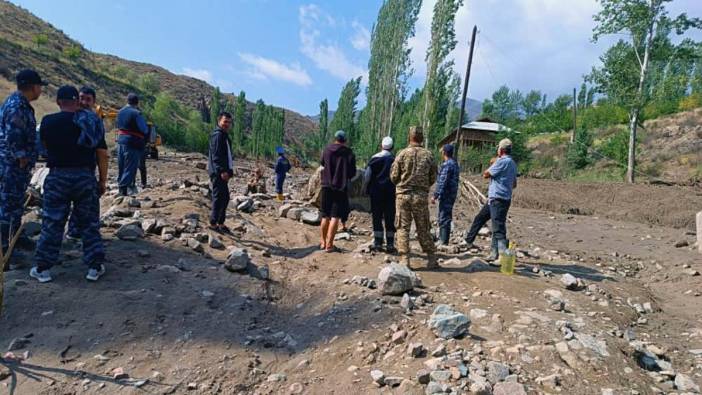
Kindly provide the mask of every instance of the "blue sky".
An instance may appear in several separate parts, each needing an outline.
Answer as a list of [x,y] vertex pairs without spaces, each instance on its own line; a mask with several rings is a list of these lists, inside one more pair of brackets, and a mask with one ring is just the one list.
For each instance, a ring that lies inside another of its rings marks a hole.
[[[12,0],[60,29],[93,51],[112,54],[125,58],[159,65],[179,74],[187,74],[207,81],[227,92],[245,91],[249,100],[263,99],[268,103],[289,108],[304,114],[317,114],[320,100],[327,97],[333,110],[341,88],[348,79],[367,73],[370,31],[382,2],[378,0],[332,0],[317,2],[290,0],[159,0],[67,1],[62,8],[51,0]],[[479,33],[469,96],[482,101],[502,84],[522,90],[540,89],[552,98],[577,86],[614,38],[591,44],[592,16],[600,8],[595,0],[465,0],[457,16],[456,28],[459,45],[451,56],[456,59],[456,70],[464,74],[470,30],[475,23],[479,26]],[[428,44],[432,10],[435,0],[424,0],[417,25],[415,37],[410,40],[415,74],[409,83],[413,86],[421,86],[425,72],[424,55]],[[669,7],[672,13],[686,12],[690,15],[702,17],[702,0],[675,0]],[[702,40],[702,33],[693,33],[692,38]]]

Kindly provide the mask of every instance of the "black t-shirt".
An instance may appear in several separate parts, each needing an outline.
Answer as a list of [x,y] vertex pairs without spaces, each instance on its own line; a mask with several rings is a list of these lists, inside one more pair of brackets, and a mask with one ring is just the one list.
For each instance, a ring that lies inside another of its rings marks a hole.
[[[47,165],[49,168],[56,167],[85,167],[94,168],[96,165],[96,160],[95,149],[84,147],[77,144],[78,138],[81,132],[80,128],[73,122],[74,113],[70,112],[59,112],[45,116],[42,120],[40,128],[40,137],[47,149]],[[108,149],[104,139],[98,144],[97,149]]]

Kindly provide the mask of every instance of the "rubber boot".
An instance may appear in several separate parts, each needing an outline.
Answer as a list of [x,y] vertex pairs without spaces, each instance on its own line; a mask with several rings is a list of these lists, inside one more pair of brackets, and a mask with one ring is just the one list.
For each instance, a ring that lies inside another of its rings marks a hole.
[[488,261],[496,261],[499,257],[498,242],[493,236],[491,244],[491,251],[490,255],[485,259]]
[[497,244],[498,254],[501,255],[508,249],[508,240],[504,239],[501,239],[497,241]]
[[128,194],[128,188],[126,187],[119,187],[119,196],[127,196]]
[[448,227],[441,227],[439,231],[439,237],[441,245],[445,246],[449,245],[450,233],[450,228]]
[[283,194],[279,194],[281,193],[277,194],[276,199],[277,201],[282,202],[284,201],[284,197]]
[[383,246],[383,238],[381,237],[374,237],[374,241],[372,247],[370,248],[374,251],[381,251]]
[[390,254],[396,254],[397,252],[397,250],[394,245],[394,236],[386,236],[386,252]]
[[437,269],[441,266],[439,266],[437,258],[435,254],[431,253],[432,254],[428,254],[427,259],[427,268],[430,269]]

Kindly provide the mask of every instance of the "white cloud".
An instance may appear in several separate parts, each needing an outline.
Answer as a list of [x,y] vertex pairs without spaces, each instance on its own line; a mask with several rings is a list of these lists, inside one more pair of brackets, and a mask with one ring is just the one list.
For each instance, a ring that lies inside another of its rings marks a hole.
[[365,50],[369,49],[370,45],[371,36],[370,31],[358,22],[353,20],[352,27],[355,31],[354,35],[349,39],[353,47],[358,50]]
[[321,31],[317,28],[321,26],[328,27],[333,27],[335,23],[334,19],[314,4],[304,5],[299,8],[299,17],[300,27],[299,36],[301,44],[300,50],[306,56],[314,62],[315,66],[342,80],[347,80],[361,76],[366,76],[367,72],[364,68],[355,64],[348,59],[346,55],[340,47],[332,43],[321,43]]
[[204,69],[195,69],[187,67],[183,67],[182,74],[204,81],[208,83],[213,84],[213,77],[212,73],[208,70]]
[[299,63],[294,63],[290,65],[286,65],[277,61],[248,53],[239,53],[239,58],[253,68],[245,73],[252,78],[261,80],[274,79],[290,82],[302,86],[307,86],[312,84],[312,80],[305,70],[301,67]]

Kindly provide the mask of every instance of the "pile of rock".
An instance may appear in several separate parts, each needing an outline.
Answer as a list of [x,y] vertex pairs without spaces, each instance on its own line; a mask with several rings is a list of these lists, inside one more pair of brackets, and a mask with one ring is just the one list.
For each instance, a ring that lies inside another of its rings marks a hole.
[[306,224],[316,226],[321,223],[321,214],[316,208],[305,205],[301,202],[297,201],[292,201],[281,205],[278,209],[278,216],[282,218],[286,218],[302,222]]

